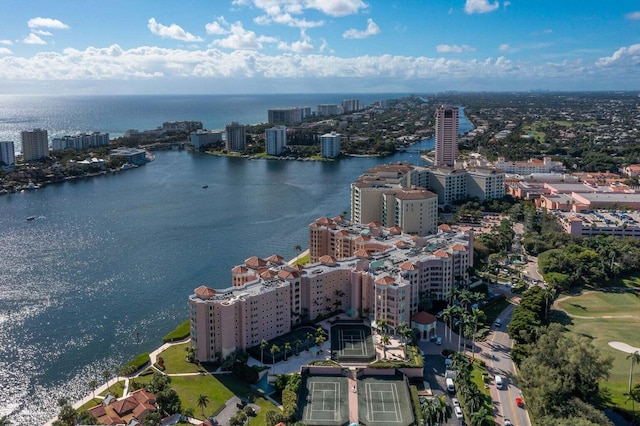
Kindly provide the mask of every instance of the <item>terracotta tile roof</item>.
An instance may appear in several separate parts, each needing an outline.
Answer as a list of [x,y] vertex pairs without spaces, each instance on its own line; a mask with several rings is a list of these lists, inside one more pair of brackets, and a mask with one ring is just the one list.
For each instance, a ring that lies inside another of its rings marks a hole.
[[286,280],[287,279],[294,279],[300,277],[300,272],[296,270],[287,270],[283,269],[278,273],[278,277]]
[[402,228],[398,226],[394,226],[394,227],[389,228],[389,233],[392,235],[400,235],[402,232]]
[[245,265],[252,269],[258,269],[258,268],[266,266],[267,262],[267,261],[258,257],[254,256],[252,256],[244,261]]
[[363,241],[367,241],[371,240],[371,238],[370,236],[358,235],[360,236],[356,237],[355,241],[359,242]]
[[377,228],[382,226],[382,224],[380,222],[374,221],[369,223],[366,225],[370,228]]
[[246,266],[242,265],[239,265],[232,268],[231,272],[235,274],[243,274],[248,272],[249,270]]
[[391,277],[387,275],[386,276],[382,276],[376,279],[375,282],[377,284],[385,284],[390,285],[395,283],[395,280]]
[[278,264],[282,263],[284,259],[284,257],[277,254],[275,254],[265,259],[269,262],[275,263]]
[[404,262],[398,266],[402,270],[417,270],[418,268],[413,263],[409,262]]
[[349,235],[349,233],[348,231],[343,229],[343,230],[336,231],[334,235],[339,236],[344,236]]
[[138,406],[138,402],[133,399],[125,398],[127,399],[118,400],[111,404],[115,412],[121,417],[130,413]]
[[443,250],[439,250],[433,253],[433,254],[438,257],[451,257],[451,255],[447,252]]
[[370,254],[367,250],[361,249],[359,249],[354,253],[356,257],[363,259],[368,259],[372,256]]
[[319,224],[324,225],[328,225],[333,223],[333,221],[327,217],[321,217],[316,220],[316,223]]
[[321,263],[327,266],[332,266],[336,264],[337,263],[336,259],[331,256],[327,255],[325,255],[321,257],[320,256],[319,260]]
[[451,232],[452,230],[452,229],[449,225],[445,224],[442,224],[438,226],[438,230],[439,229],[445,232]]
[[411,247],[409,246],[411,245],[404,241],[399,241],[395,243],[395,245],[396,247],[401,249],[404,248]]
[[207,299],[212,297],[216,294],[215,290],[206,286],[202,285],[195,289],[195,293],[199,298],[203,299]]
[[457,243],[451,246],[452,250],[457,251],[466,251],[466,247],[462,244],[461,243]]
[[155,404],[156,400],[156,399],[155,395],[142,389],[139,389],[131,393],[130,397],[133,397],[137,402],[142,404],[144,403]]
[[278,276],[278,272],[270,269],[266,269],[260,273],[260,276],[265,279],[274,278]]
[[420,324],[431,324],[437,321],[437,318],[433,315],[427,312],[423,311],[421,311],[411,317],[411,321]]

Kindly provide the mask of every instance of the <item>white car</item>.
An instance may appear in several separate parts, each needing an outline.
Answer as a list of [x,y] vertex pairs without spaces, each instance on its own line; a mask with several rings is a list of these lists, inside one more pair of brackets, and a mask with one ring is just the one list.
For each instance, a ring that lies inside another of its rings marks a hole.
[[455,406],[457,407],[454,407],[454,410],[456,418],[461,419],[464,417],[461,408],[459,406]]
[[442,343],[442,337],[437,337],[435,342],[436,344],[437,345],[441,345]]
[[459,402],[457,398],[452,398],[451,400],[454,407],[458,407],[460,406]]
[[513,426],[512,422],[508,419],[505,419],[504,422],[504,426]]

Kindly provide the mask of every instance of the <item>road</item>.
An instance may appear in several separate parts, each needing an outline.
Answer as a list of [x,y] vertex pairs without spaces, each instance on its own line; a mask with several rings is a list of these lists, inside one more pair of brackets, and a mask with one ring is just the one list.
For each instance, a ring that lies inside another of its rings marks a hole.
[[[493,325],[489,336],[486,341],[477,344],[481,351],[480,356],[486,363],[488,371],[491,375],[490,389],[491,397],[493,402],[496,424],[504,425],[504,419],[509,419],[516,426],[531,426],[527,410],[516,406],[516,398],[522,396],[521,392],[517,385],[515,366],[510,357],[510,352],[513,342],[507,333],[506,328],[512,316],[514,305],[509,305],[500,315],[501,325],[497,327]],[[503,376],[503,389],[497,389],[494,379],[495,375]]]

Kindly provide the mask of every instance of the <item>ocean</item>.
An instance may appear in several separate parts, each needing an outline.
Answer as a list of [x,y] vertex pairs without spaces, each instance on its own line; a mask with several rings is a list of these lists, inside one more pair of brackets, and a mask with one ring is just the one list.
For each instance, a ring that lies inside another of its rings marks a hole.
[[[307,225],[320,216],[334,216],[349,209],[349,184],[374,164],[402,161],[421,164],[418,152],[403,152],[387,158],[348,158],[333,162],[313,162],[250,160],[179,151],[159,151],[154,162],[125,172],[47,186],[42,189],[0,196],[0,402],[0,416],[8,415],[13,424],[41,424],[57,414],[57,398],[65,395],[75,400],[91,392],[87,384],[92,378],[102,382],[101,371],[125,363],[138,353],[151,351],[161,344],[161,337],[187,318],[187,297],[202,284],[218,289],[231,285],[230,269],[252,256],[266,257],[276,253],[290,259],[296,254],[295,246],[308,247]],[[0,96],[0,140],[15,140],[20,131],[37,127],[49,129],[50,134],[92,131],[102,131],[117,135],[130,128],[149,129],[171,120],[201,120],[207,128],[220,128],[232,120],[250,123],[265,122],[267,108],[324,104],[356,96],[366,103],[385,98],[380,95],[287,95],[283,96],[150,96],[87,98],[18,97]],[[433,148],[433,138],[420,142],[415,148]],[[472,128],[461,113],[461,132]]]

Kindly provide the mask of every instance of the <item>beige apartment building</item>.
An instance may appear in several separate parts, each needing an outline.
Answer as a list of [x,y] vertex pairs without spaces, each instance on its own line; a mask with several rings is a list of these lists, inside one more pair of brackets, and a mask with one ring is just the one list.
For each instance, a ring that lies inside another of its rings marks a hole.
[[192,343],[197,349],[197,358],[202,361],[216,360],[239,349],[243,350],[288,332],[304,320],[312,320],[339,311],[376,321],[384,319],[394,328],[403,322],[409,323],[411,316],[417,313],[421,295],[430,292],[443,299],[454,286],[469,283],[469,270],[473,261],[473,232],[469,230],[452,230],[444,225],[434,235],[420,236],[406,234],[398,227],[387,228],[378,223],[366,225],[349,223],[340,217],[332,219],[324,217],[309,225],[311,262],[303,268],[286,264],[280,256],[274,255],[266,259],[251,257],[232,269],[232,287],[218,290],[204,286],[198,287],[189,298],[189,310]]

